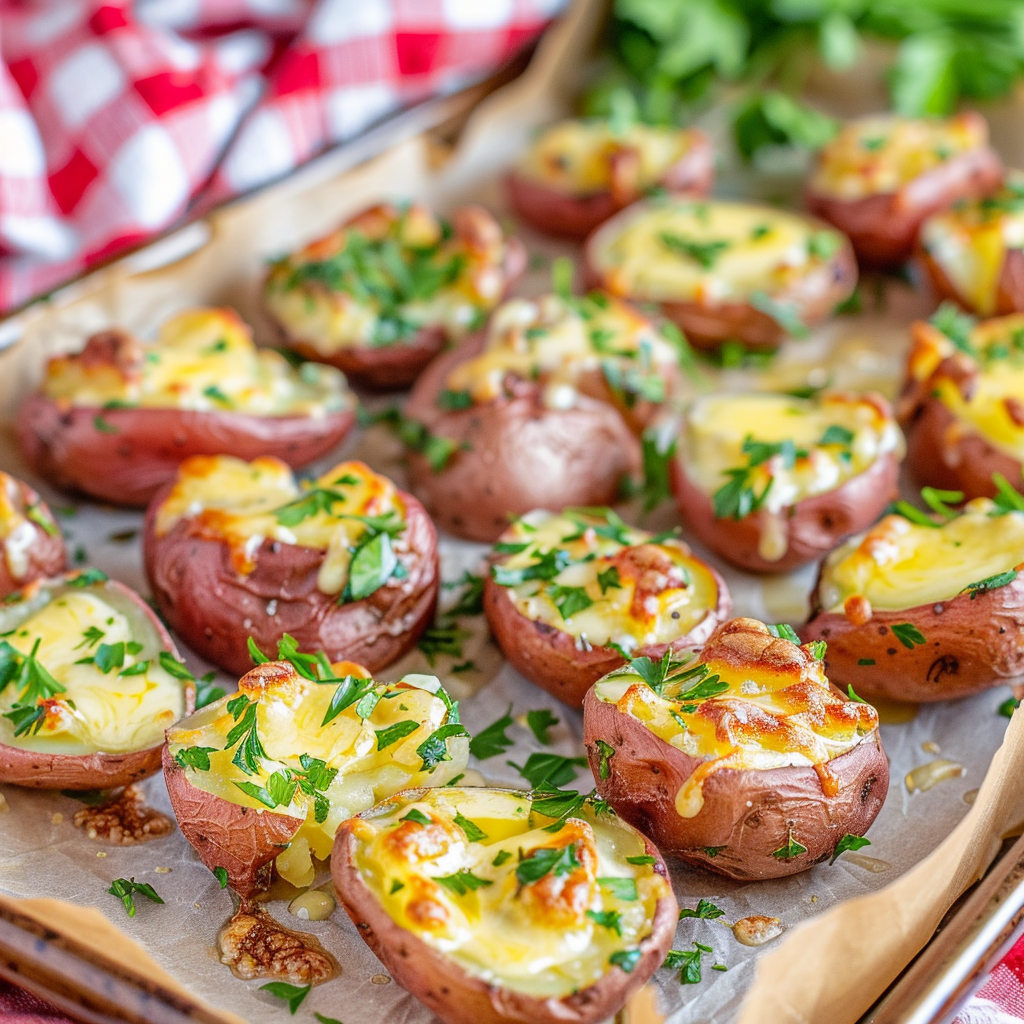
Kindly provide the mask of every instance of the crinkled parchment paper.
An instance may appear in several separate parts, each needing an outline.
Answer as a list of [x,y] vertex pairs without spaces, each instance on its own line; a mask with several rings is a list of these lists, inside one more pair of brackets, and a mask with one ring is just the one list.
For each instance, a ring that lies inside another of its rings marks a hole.
[[[996,709],[1008,691],[996,690],[952,704],[925,707],[908,722],[882,725],[892,776],[888,802],[870,832],[871,847],[786,880],[759,884],[734,883],[697,869],[674,866],[673,881],[682,907],[708,898],[724,910],[723,919],[681,922],[675,945],[684,950],[697,941],[712,947],[701,984],[683,986],[668,970],[657,973],[657,1004],[672,1023],[853,1022],[927,939],[947,906],[988,864],[1003,833],[1024,817],[1024,726],[1018,721],[982,787],[1007,725]],[[87,332],[116,323],[149,335],[162,318],[187,305],[210,302],[235,304],[265,340],[273,340],[258,304],[259,269],[266,258],[324,231],[333,221],[382,195],[419,197],[445,208],[470,198],[504,209],[496,173],[512,159],[532,126],[556,115],[565,103],[559,91],[596,20],[593,5],[581,4],[544,46],[530,73],[512,88],[490,100],[472,122],[454,159],[437,169],[435,147],[425,138],[408,139],[383,156],[338,177],[321,163],[286,184],[215,214],[210,244],[175,264],[132,276],[116,267],[65,301],[31,311],[17,323],[24,339],[0,357],[0,407],[8,418],[50,352],[79,345]],[[96,910],[142,947],[162,970],[211,1005],[255,1023],[281,1021],[285,1006],[218,963],[216,933],[232,912],[232,898],[200,863],[180,833],[133,848],[108,847],[89,840],[71,821],[80,804],[71,797],[0,786],[9,809],[0,813],[0,895],[50,898]],[[705,371],[704,386],[750,389],[824,383],[893,392],[900,375],[908,322],[929,307],[908,285],[866,286],[863,313],[835,321],[809,341],[791,344],[766,373]],[[505,755],[475,765],[489,782],[517,785],[522,781],[507,761],[521,763],[535,749],[581,754],[581,717],[531,685],[503,663],[478,622],[465,648],[481,671],[452,676],[450,659],[434,666],[463,704],[463,720],[474,733],[512,707],[515,717],[546,706],[560,719],[544,749],[521,723],[510,729],[516,745]],[[300,922],[276,899],[268,908],[289,927],[314,933],[343,966],[339,977],[313,990],[298,1014],[309,1021],[313,1011],[354,1024],[428,1024],[430,1014],[389,979],[340,910],[324,923]],[[72,501],[33,480],[60,515],[72,552],[144,592],[137,514]],[[734,596],[735,612],[773,621],[802,622],[814,570],[761,580],[721,566]],[[359,454],[384,472],[403,475],[396,444],[378,427],[351,440],[340,454]],[[779,918],[787,932],[758,950],[738,944],[727,924],[752,913]],[[159,907],[142,900],[134,920],[105,889],[120,875],[150,882],[167,903]],[[938,756],[959,763],[964,773],[922,793],[908,793],[905,774]],[[443,575],[451,581],[479,563],[481,546],[442,539]],[[522,233],[537,259],[524,291],[543,290],[551,256],[575,251]],[[149,801],[169,812],[166,792],[159,776],[143,784]],[[12,445],[3,441],[0,468],[24,474]],[[384,674],[393,677],[426,663],[418,652]],[[643,523],[658,528],[675,521],[671,508],[661,508]],[[86,923],[66,926],[87,942],[92,929]],[[588,790],[593,785],[585,768],[577,785]],[[208,667],[189,657],[197,674]],[[316,884],[330,886],[326,869]]]

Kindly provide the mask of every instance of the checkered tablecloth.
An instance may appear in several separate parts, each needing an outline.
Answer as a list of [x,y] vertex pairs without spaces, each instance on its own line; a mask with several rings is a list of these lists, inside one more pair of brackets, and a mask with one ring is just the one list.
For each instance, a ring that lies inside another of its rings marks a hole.
[[0,311],[49,290],[101,260],[177,222],[189,209],[217,202],[284,175],[325,148],[353,136],[387,113],[430,95],[454,90],[492,71],[538,33],[566,0],[0,0]]

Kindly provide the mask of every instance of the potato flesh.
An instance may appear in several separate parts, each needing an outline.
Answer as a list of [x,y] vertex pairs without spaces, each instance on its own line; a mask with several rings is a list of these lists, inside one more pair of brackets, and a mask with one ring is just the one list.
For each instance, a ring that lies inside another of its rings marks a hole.
[[4,545],[4,557],[11,577],[15,580],[22,579],[28,571],[31,547],[37,543],[37,533],[35,527],[18,509],[19,483],[7,473],[0,472],[0,540]]
[[[359,824],[356,864],[366,884],[393,920],[473,974],[490,982],[531,995],[560,998],[594,983],[610,969],[609,957],[618,950],[635,948],[651,931],[657,901],[667,892],[666,882],[647,865],[630,865],[624,858],[646,853],[642,840],[609,815],[599,816],[584,808],[557,833],[542,831],[553,819],[530,812],[529,796],[498,791],[435,789]],[[551,873],[536,883],[520,886],[515,873],[521,858],[540,848],[557,848],[573,845],[582,866],[562,875]],[[463,871],[489,883],[460,895],[433,880]],[[622,899],[613,887],[597,879],[635,880],[637,899]],[[617,912],[621,936],[586,913]],[[454,818],[460,813],[487,836],[472,842]],[[414,810],[431,819],[428,826],[400,820]],[[508,855],[499,866],[493,863],[503,851]]]
[[987,144],[987,137],[984,122],[977,118],[913,119],[890,115],[877,115],[848,122],[836,137],[823,148],[809,188],[817,194],[843,200],[852,201],[878,194],[892,193],[958,155]]
[[[617,233],[613,235],[606,229],[596,236],[595,262],[612,293],[646,301],[719,303],[748,300],[754,292],[781,292],[822,260],[811,253],[812,235],[834,236],[837,249],[843,237],[837,232],[827,231],[802,216],[773,208],[739,203],[695,202],[676,199],[650,201],[634,206],[631,213],[616,219]],[[677,251],[663,240],[666,235],[700,246],[721,244],[703,260]]]
[[976,499],[968,503],[963,514],[934,528],[916,524],[899,515],[887,516],[865,534],[851,539],[831,554],[825,562],[818,592],[823,609],[841,613],[847,599],[855,595],[865,596],[874,610],[893,611],[952,600],[971,584],[1008,571],[1024,563],[1024,513],[1012,512],[1002,515],[991,515],[996,507],[989,499]]
[[[610,362],[624,369],[632,364],[645,373],[660,367],[673,368],[678,364],[678,352],[646,319],[624,303],[608,297],[597,303],[577,298],[570,302],[553,293],[535,300],[519,298],[509,300],[495,311],[489,325],[484,352],[457,365],[447,379],[447,388],[452,391],[468,391],[475,402],[485,402],[500,396],[509,373],[525,381],[543,377],[547,383],[548,405],[558,408],[562,390],[575,388],[581,374],[601,371]],[[585,316],[580,310],[586,302]]]
[[[57,754],[122,753],[144,750],[162,744],[164,731],[186,711],[183,686],[159,665],[155,637],[140,634],[134,621],[94,591],[65,589],[20,623],[6,641],[22,654],[30,653],[37,639],[41,641],[35,657],[65,689],[38,732],[15,737],[13,722],[0,716],[0,742],[12,747]],[[100,644],[115,645],[141,641],[145,648],[135,654],[125,650],[122,666],[105,673],[94,664],[76,664],[80,659],[94,657]],[[0,694],[0,715],[10,711],[23,692],[12,681]],[[123,670],[145,661],[150,664],[141,674],[123,675]]]
[[691,134],[680,129],[633,124],[621,131],[613,131],[607,121],[566,120],[553,125],[540,134],[526,151],[517,171],[526,177],[571,196],[583,196],[606,191],[612,187],[613,163],[616,156],[628,150],[638,164],[635,188],[642,191],[656,184],[691,147]]
[[[902,449],[902,436],[894,421],[869,402],[838,397],[808,400],[770,394],[721,394],[698,399],[688,411],[679,451],[688,477],[702,490],[711,496],[728,481],[727,470],[750,466],[750,457],[741,450],[747,437],[757,442],[774,443],[789,441],[809,454],[796,458],[790,468],[778,454],[755,468],[747,479],[758,495],[772,482],[762,507],[775,514],[807,497],[831,491],[871,466],[882,454]],[[850,444],[819,444],[829,427],[840,427],[852,433]]]
[[255,348],[249,329],[233,312],[215,309],[195,309],[180,314],[164,324],[157,344],[143,346],[145,353],[139,367],[126,376],[110,365],[90,370],[74,356],[52,360],[43,389],[47,397],[66,400],[77,406],[99,407],[118,402],[146,408],[170,408],[209,412],[237,412],[268,416],[307,415],[317,417],[343,408],[349,403],[344,377],[335,369],[313,364],[294,370],[276,351]]
[[[324,793],[331,805],[323,822],[316,822],[314,800],[297,788],[290,805],[274,808],[274,812],[304,819],[289,848],[277,860],[278,872],[295,885],[310,884],[313,869],[310,853],[320,859],[328,858],[339,823],[409,786],[442,785],[464,769],[468,758],[468,744],[462,737],[447,740],[450,760],[441,762],[432,773],[421,771],[423,761],[416,748],[447,720],[448,710],[441,698],[427,690],[398,684],[381,688],[382,697],[364,721],[353,704],[323,726],[336,686],[312,683],[299,677],[288,686],[266,692],[258,702],[256,715],[257,733],[267,754],[255,776],[247,774],[233,762],[237,746],[227,749],[227,734],[236,723],[228,709],[229,696],[205,708],[171,731],[168,740],[172,757],[187,747],[215,748],[209,753],[210,770],[186,769],[188,780],[194,786],[228,801],[263,812],[269,809],[266,804],[240,789],[236,783],[264,785],[273,772],[283,769],[301,770],[300,755],[307,754],[339,772]],[[377,732],[407,720],[417,722],[416,730],[379,750]]]
[[[338,464],[313,483],[313,487],[326,489],[340,499],[291,525],[282,525],[276,512],[283,507],[304,497],[289,466],[277,459],[261,458],[249,462],[229,456],[197,456],[183,463],[173,487],[157,513],[156,534],[164,537],[183,517],[195,522],[194,529],[203,536],[217,538],[228,545],[234,567],[243,574],[254,569],[253,554],[265,538],[327,552],[318,571],[318,589],[325,594],[340,594],[348,579],[353,549],[366,532],[366,525],[354,516],[382,516],[392,514],[397,521],[405,521],[405,507],[392,482],[356,460]],[[404,548],[400,535],[391,542],[396,554]]]
[[[502,567],[512,569],[529,566],[547,551],[563,550],[574,562],[549,581],[529,581],[509,588],[516,609],[528,619],[547,623],[594,646],[605,646],[610,640],[628,650],[671,642],[685,636],[718,605],[718,588],[713,574],[682,544],[674,540],[655,545],[648,544],[651,534],[630,528],[623,531],[624,543],[585,528],[593,517],[562,515],[540,511],[529,513],[506,534],[510,543],[529,543],[528,549],[501,560]],[[583,587],[591,605],[563,618],[551,587]],[[618,585],[611,586],[610,571]],[[657,563],[645,572],[646,563]],[[582,533],[578,540],[565,540]],[[601,528],[600,519],[592,520]]]

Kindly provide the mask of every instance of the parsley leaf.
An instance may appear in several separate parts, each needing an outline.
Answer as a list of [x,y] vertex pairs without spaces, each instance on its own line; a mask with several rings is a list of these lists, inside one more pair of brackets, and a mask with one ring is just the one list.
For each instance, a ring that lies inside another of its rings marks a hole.
[[507,730],[514,724],[511,712],[513,705],[509,705],[508,711],[500,718],[476,734],[470,742],[470,751],[477,759],[482,760],[502,754],[514,745],[514,741],[507,736]]
[[866,846],[871,845],[871,841],[865,837],[849,834],[845,834],[840,840],[835,849],[829,863],[834,864],[838,857],[845,852],[858,850]]
[[551,742],[548,734],[548,730],[558,725],[560,720],[547,708],[528,711],[526,717],[527,725],[539,743],[546,745]]

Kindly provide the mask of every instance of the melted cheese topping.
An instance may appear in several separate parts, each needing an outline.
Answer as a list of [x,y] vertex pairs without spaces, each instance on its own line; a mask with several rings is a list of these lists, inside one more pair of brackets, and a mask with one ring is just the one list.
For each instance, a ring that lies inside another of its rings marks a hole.
[[265,539],[326,552],[318,573],[318,589],[327,594],[340,594],[349,578],[352,561],[362,542],[372,532],[367,520],[382,517],[395,535],[389,545],[400,563],[411,554],[403,535],[406,509],[393,483],[358,460],[340,463],[303,489],[297,483],[290,467],[276,458],[266,457],[249,462],[229,456],[196,456],[183,462],[173,487],[156,514],[156,535],[165,536],[184,518],[191,534],[225,543],[230,549],[233,568],[242,575],[254,570],[256,554]]
[[[625,858],[645,855],[642,838],[609,813],[597,814],[587,805],[554,833],[543,830],[553,819],[532,810],[530,796],[509,791],[443,788],[409,795],[390,802],[352,825],[357,844],[354,860],[362,879],[393,920],[472,975],[494,985],[535,996],[560,998],[592,985],[613,969],[610,959],[616,952],[635,949],[651,933],[657,902],[668,893],[667,882],[648,865],[631,865]],[[521,885],[516,871],[538,854],[549,858],[554,850],[568,862],[561,874],[554,871]],[[617,915],[618,933],[591,916]],[[466,820],[486,835],[473,841],[466,833]],[[470,885],[452,887],[450,878],[471,877]],[[427,823],[414,820],[417,812]]]
[[[814,766],[828,795],[838,792],[838,782],[830,772],[828,762],[851,749],[877,729],[877,713],[870,705],[844,700],[833,693],[824,672],[823,662],[813,657],[811,644],[800,648],[785,639],[775,639],[773,644],[784,645],[790,657],[772,669],[762,664],[745,664],[706,653],[678,665],[679,681],[674,681],[671,675],[659,694],[628,666],[611,673],[595,685],[595,695],[603,702],[616,704],[619,711],[636,719],[659,738],[701,762],[676,795],[675,808],[682,817],[695,817],[703,806],[703,783],[711,774],[724,768],[764,770],[787,766]],[[694,687],[716,688],[722,691],[708,697],[692,696]],[[701,665],[707,666],[703,676],[692,672]]]
[[[331,717],[332,703],[344,683],[314,682],[298,674],[286,661],[254,669],[239,682],[239,694],[255,706],[255,732],[265,754],[255,757],[255,771],[250,774],[237,764],[242,739],[228,745],[229,732],[245,720],[236,695],[228,696],[195,713],[168,734],[169,751],[184,768],[193,786],[259,813],[269,811],[304,820],[289,847],[276,859],[280,875],[297,886],[311,884],[314,872],[311,855],[323,860],[330,856],[335,833],[341,822],[408,786],[441,786],[464,769],[468,758],[468,742],[464,736],[441,738],[449,756],[429,771],[418,748],[440,727],[452,721],[451,703],[436,677],[411,675],[394,684],[369,683],[366,695]],[[289,803],[279,804],[251,795],[278,772],[293,778],[307,776],[311,757],[335,773],[326,786],[316,785],[311,793],[296,784]],[[345,662],[333,666],[337,678],[352,677],[351,687],[370,675],[360,666]],[[198,768],[192,752],[203,748],[210,768]]]
[[911,522],[898,514],[886,516],[864,534],[851,539],[831,553],[824,564],[818,593],[823,609],[842,612],[846,600],[856,595],[867,599],[872,608],[891,612],[950,600],[974,584],[1024,565],[1024,513],[993,514],[997,508],[989,499],[981,498],[968,502],[962,514],[933,528]]
[[976,115],[968,114],[945,119],[914,119],[891,115],[876,115],[848,122],[834,139],[821,150],[817,166],[811,181],[811,189],[819,194],[850,201],[874,195],[896,192],[917,178],[961,154],[988,145],[987,123]]
[[[967,342],[958,345],[931,324],[919,323],[914,325],[914,343],[908,362],[909,373],[914,380],[925,384],[927,394],[941,401],[956,419],[957,424],[948,431],[948,440],[952,442],[962,433],[978,434],[993,447],[1020,461],[1024,461],[1024,313],[986,320],[974,326]],[[957,380],[941,366],[943,360],[957,354]],[[965,359],[973,366],[969,381],[962,378]]]
[[576,638],[580,650],[613,642],[628,650],[672,642],[687,635],[718,606],[718,586],[710,570],[681,542],[671,537],[654,541],[650,533],[625,526],[618,518],[572,511],[562,514],[536,510],[519,519],[504,536],[497,550],[523,548],[498,560],[499,572],[509,574],[528,570],[553,552],[563,552],[568,565],[549,580],[527,580],[509,588],[515,607],[524,617],[549,624]]
[[841,233],[825,229],[807,217],[770,207],[728,202],[693,202],[671,197],[638,203],[600,229],[594,239],[594,256],[610,292],[646,301],[697,302],[708,305],[747,300],[756,293],[774,294],[782,291],[828,260],[844,243]]
[[[835,394],[807,400],[772,394],[716,394],[696,400],[687,412],[679,452],[689,478],[709,496],[727,484],[732,471],[748,468],[747,483],[758,496],[768,490],[761,507],[775,514],[810,496],[830,491],[871,466],[884,453],[902,450],[902,436],[891,415],[871,399]],[[743,453],[744,442],[774,445],[791,442],[794,457],[791,463],[782,451],[753,466],[759,456]],[[822,445],[832,427],[831,436],[843,439]]]
[[964,301],[980,315],[989,316],[995,312],[999,281],[1008,248],[1024,248],[1024,174],[1008,174],[1004,187],[989,197],[972,201],[961,201],[948,210],[933,215],[922,226],[921,241],[931,258],[939,265]]
[[454,230],[424,207],[414,203],[404,210],[383,205],[371,208],[341,228],[274,264],[266,281],[265,298],[270,309],[293,339],[305,342],[325,356],[350,348],[379,347],[412,341],[420,327],[441,327],[449,339],[458,339],[479,325],[505,292],[507,244],[499,225],[486,211],[471,207],[468,220],[456,219]]
[[[24,578],[28,572],[31,549],[38,541],[37,532],[27,515],[23,515],[19,481],[0,471],[0,540],[3,544],[3,554],[11,578],[16,581]],[[49,532],[56,532],[57,528],[38,506],[31,506],[23,512],[29,514],[35,513],[36,521],[48,523],[42,528]]]
[[156,344],[144,344],[122,335],[116,355],[103,351],[102,335],[90,340],[84,352],[50,359],[42,391],[50,398],[76,406],[170,408],[202,412],[237,412],[269,417],[298,415],[318,417],[350,406],[352,402],[343,377],[336,369],[309,362],[294,370],[278,352],[255,348],[250,330],[232,309],[195,309],[180,314],[163,324]]
[[614,131],[606,120],[565,120],[544,130],[526,151],[518,169],[522,175],[568,195],[585,196],[606,191],[623,182],[623,177],[628,174],[630,191],[640,193],[656,185],[670,169],[692,147],[692,133],[678,128],[658,127],[635,123],[620,131]]
[[608,388],[628,406],[643,398],[662,402],[666,396],[665,373],[679,365],[679,350],[647,320],[625,303],[597,292],[585,297],[568,299],[552,294],[536,300],[514,298],[497,309],[491,318],[484,352],[458,365],[449,375],[446,388],[453,392],[467,392],[473,402],[484,403],[501,394],[507,374],[526,380],[544,379],[546,386],[546,403],[553,408],[571,407],[584,375],[601,374]]
[[[114,754],[144,750],[162,744],[165,729],[178,720],[186,709],[182,683],[163,670],[157,658],[163,648],[152,626],[138,609],[131,608],[122,596],[100,584],[87,588],[36,589],[23,604],[12,606],[0,618],[6,624],[17,619],[17,626],[3,638],[20,654],[29,655],[38,640],[35,658],[65,690],[45,699],[46,714],[39,729],[15,737],[16,723],[6,716],[31,697],[14,679],[0,693],[0,742],[23,749],[77,755],[98,752]],[[94,660],[102,644],[122,653],[121,665],[111,664],[106,672]]]

